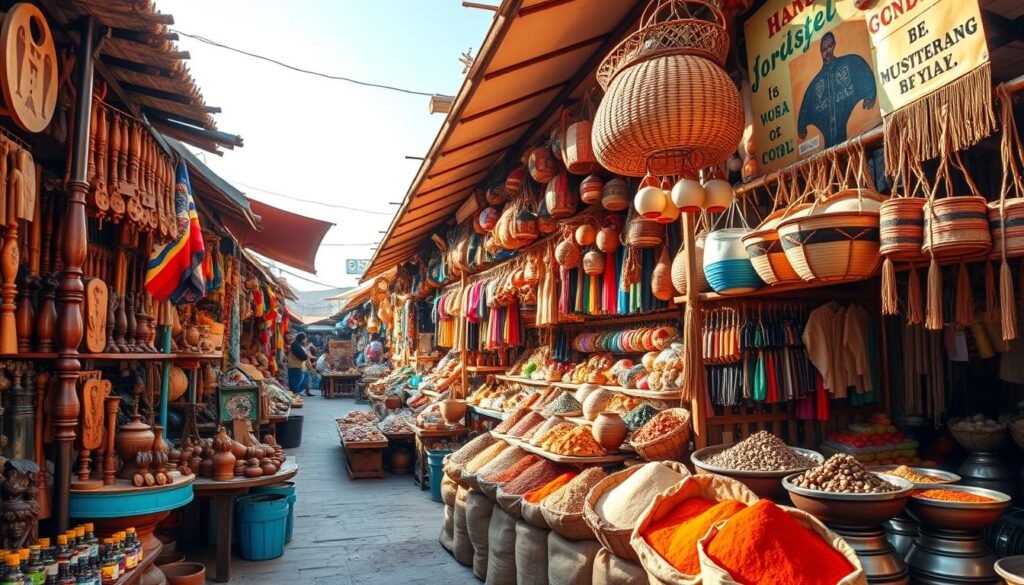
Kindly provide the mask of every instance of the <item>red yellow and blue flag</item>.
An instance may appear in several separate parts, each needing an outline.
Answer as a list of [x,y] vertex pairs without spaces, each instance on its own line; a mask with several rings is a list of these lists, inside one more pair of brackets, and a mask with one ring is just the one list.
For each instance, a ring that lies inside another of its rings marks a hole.
[[175,208],[177,235],[173,240],[162,246],[155,246],[151,254],[145,281],[146,290],[158,301],[169,300],[175,304],[194,303],[206,294],[206,280],[203,272],[203,263],[205,256],[205,249],[196,207],[192,195],[187,168],[184,162],[179,162],[176,175]]

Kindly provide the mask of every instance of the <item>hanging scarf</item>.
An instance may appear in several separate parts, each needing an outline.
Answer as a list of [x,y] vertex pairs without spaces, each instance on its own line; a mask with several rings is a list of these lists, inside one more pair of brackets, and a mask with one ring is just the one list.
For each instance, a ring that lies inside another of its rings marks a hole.
[[175,195],[175,209],[177,229],[177,237],[163,246],[156,247],[152,250],[146,275],[145,288],[157,301],[169,300],[176,304],[193,303],[202,298],[206,293],[206,280],[203,275],[202,264],[206,256],[197,211],[192,195],[187,168],[184,162],[180,162],[177,171]]

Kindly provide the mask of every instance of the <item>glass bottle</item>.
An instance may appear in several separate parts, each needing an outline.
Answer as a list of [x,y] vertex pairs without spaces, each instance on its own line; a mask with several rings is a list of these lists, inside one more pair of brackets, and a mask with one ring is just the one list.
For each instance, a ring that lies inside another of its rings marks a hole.
[[[68,573],[70,577],[74,577],[73,571],[77,568],[78,553],[77,548],[74,543],[75,535],[75,530],[68,530],[63,535],[63,548],[68,556]],[[58,537],[58,547],[60,551],[61,542],[60,537]]]
[[46,585],[56,585],[58,570],[58,566],[55,549],[51,546],[51,542],[48,537],[44,537],[37,540],[41,550],[41,561],[45,568],[46,576]]
[[143,548],[139,539],[135,527],[130,527],[126,529],[128,541],[132,551],[136,558],[136,564],[141,563],[144,556]]
[[28,563],[30,555],[30,550],[27,548],[17,549],[17,553],[19,557],[19,570],[22,574],[24,576]]
[[16,553],[9,553],[6,558],[6,566],[0,578],[0,585],[26,585],[24,577],[20,569],[20,554]]
[[113,540],[109,538],[104,539],[100,562],[101,578],[103,585],[108,585],[115,582],[119,577],[117,561],[116,557],[113,553]]
[[138,564],[136,555],[131,545],[127,532],[123,531],[119,533],[120,542],[126,561],[126,570],[130,571],[136,568]]
[[76,585],[76,582],[74,578],[70,573],[69,560],[70,554],[58,555],[58,570],[57,585]]
[[22,570],[27,582],[31,585],[45,585],[46,577],[46,568],[41,559],[41,548],[38,544],[30,547],[29,559],[26,567]]
[[100,556],[100,546],[99,539],[95,536],[93,523],[87,523],[84,525],[85,531],[85,542],[90,546],[90,566],[98,569]]
[[91,552],[91,547],[86,540],[86,531],[84,525],[80,525],[75,528],[75,545],[78,552],[80,569],[90,566],[90,562],[92,557]]
[[112,536],[114,548],[114,554],[118,564],[118,574],[123,575],[127,572],[126,557],[122,546],[120,533],[116,533]]

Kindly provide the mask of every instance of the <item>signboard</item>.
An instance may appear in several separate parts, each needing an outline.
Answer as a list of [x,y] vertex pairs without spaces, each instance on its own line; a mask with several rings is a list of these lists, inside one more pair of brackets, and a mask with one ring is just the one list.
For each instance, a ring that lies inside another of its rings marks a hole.
[[953,82],[988,62],[989,56],[978,3],[974,0],[879,0],[867,13],[867,27],[875,50],[876,78],[880,93],[882,113],[888,114],[913,102]]
[[353,352],[351,340],[329,339],[327,347],[328,354],[326,359],[332,371],[342,371],[347,370],[353,366]]
[[346,274],[353,275],[361,275],[366,269],[369,263],[369,259],[346,259]]
[[762,173],[791,164],[877,126],[881,121],[873,61],[864,13],[856,8],[853,0],[769,0],[744,23],[751,91],[753,152]]
[[4,106],[16,124],[27,131],[37,133],[46,129],[54,114],[57,102],[58,86],[58,64],[53,37],[43,13],[35,6],[27,2],[16,3],[4,16],[0,32],[0,45],[4,51],[0,61],[0,89],[3,95]]

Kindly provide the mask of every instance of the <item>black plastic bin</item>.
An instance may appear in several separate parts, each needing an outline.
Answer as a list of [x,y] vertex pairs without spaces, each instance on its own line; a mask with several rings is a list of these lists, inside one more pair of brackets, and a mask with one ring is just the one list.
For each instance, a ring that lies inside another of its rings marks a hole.
[[285,449],[298,448],[301,444],[303,424],[303,416],[299,415],[291,414],[285,422],[278,424],[278,435],[276,438],[277,442]]

